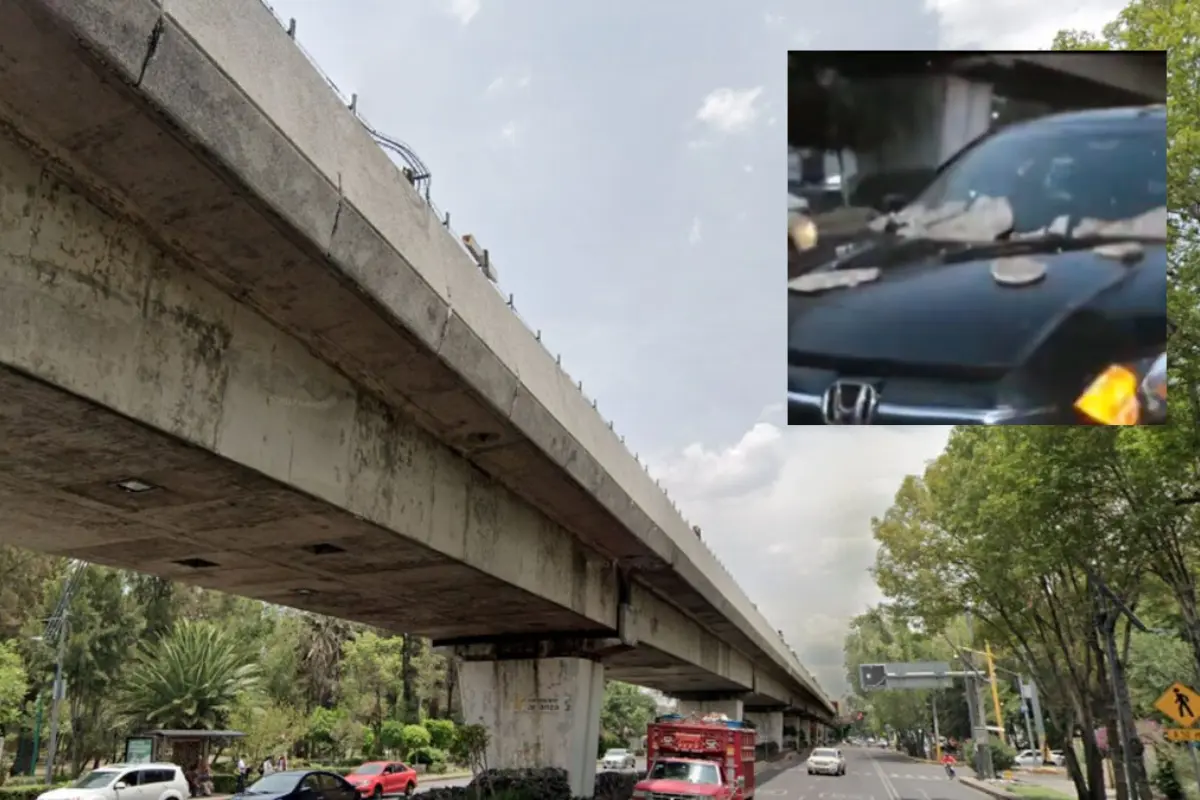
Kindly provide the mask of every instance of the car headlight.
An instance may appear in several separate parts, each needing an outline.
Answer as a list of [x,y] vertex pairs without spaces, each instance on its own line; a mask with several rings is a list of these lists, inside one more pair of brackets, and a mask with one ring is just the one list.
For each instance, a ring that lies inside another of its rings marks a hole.
[[1075,407],[1090,418],[1105,425],[1131,425],[1164,422],[1166,417],[1167,397],[1166,352],[1155,357],[1124,364],[1114,364],[1102,371],[1075,401]]
[[816,224],[807,215],[801,215],[789,225],[789,238],[800,253],[816,247],[818,236]]

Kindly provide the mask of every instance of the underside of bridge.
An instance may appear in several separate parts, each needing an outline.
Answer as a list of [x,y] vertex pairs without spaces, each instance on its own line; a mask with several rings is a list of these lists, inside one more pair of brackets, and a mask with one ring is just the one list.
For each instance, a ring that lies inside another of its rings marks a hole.
[[[449,237],[344,107],[308,115],[361,151],[356,174],[317,175],[312,163],[171,18],[152,0],[17,0],[0,4],[0,499],[6,514],[0,540],[454,643],[483,639],[588,640],[580,652],[555,655],[557,691],[588,698],[606,675],[666,691],[735,693],[761,704],[795,701],[828,706],[731,579],[689,531],[667,533],[651,515],[684,525],[653,485],[607,429],[583,444],[492,351],[528,335]],[[247,49],[292,45],[256,1],[174,0],[200,26],[228,16]],[[342,190],[387,173],[362,201],[400,228],[407,251],[453,273],[459,308],[441,300]],[[543,691],[543,675],[494,659],[472,668],[481,685]],[[598,420],[564,374],[555,373],[545,403],[565,396]],[[464,323],[464,302],[503,312],[484,321],[492,342]],[[581,763],[591,732],[554,757]],[[626,471],[627,494],[597,458],[597,450]],[[523,364],[535,378],[554,362],[539,350]],[[176,106],[169,116],[147,102],[146,93]],[[484,390],[501,386],[503,412]],[[583,764],[572,787],[590,790]],[[210,28],[212,46],[229,44]]]

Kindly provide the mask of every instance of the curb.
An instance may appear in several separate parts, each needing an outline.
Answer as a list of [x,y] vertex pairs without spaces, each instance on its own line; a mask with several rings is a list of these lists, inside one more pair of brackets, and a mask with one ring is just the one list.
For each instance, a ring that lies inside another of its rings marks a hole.
[[980,792],[998,800],[1018,800],[1018,796],[1010,792],[969,777],[958,777],[958,782],[970,788]]

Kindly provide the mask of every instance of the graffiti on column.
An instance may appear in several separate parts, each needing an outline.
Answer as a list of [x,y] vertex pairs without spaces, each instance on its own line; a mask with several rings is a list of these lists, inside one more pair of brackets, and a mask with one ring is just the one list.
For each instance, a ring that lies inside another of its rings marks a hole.
[[570,713],[572,708],[572,700],[570,696],[562,697],[538,697],[518,699],[515,705],[518,711],[529,713]]

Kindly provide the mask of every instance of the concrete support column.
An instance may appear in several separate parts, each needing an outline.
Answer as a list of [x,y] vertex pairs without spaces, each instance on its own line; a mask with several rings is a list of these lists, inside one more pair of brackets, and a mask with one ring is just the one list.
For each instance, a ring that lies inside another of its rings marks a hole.
[[736,698],[728,698],[724,699],[679,699],[678,704],[678,713],[685,715],[698,714],[702,715],[714,713],[723,714],[731,720],[741,720],[745,718],[743,700]]
[[993,86],[989,83],[952,76],[942,78],[943,99],[939,162],[944,162],[975,138],[987,131],[991,124]]
[[754,724],[758,733],[757,740],[760,744],[773,742],[778,748],[782,748],[783,740],[783,730],[784,716],[782,711],[764,710],[766,711],[745,711],[745,719]]
[[790,744],[794,748],[798,748],[800,738],[802,734],[802,722],[800,718],[792,715],[785,715],[783,719],[783,725],[786,730],[793,731],[789,734],[785,733],[784,737]]
[[593,796],[599,733],[599,720],[604,688],[604,667],[597,659],[580,656],[557,656],[538,658],[471,659],[469,654],[459,670],[463,715],[467,724],[483,724],[491,733],[486,757],[491,768],[559,767],[566,769],[573,797]]

